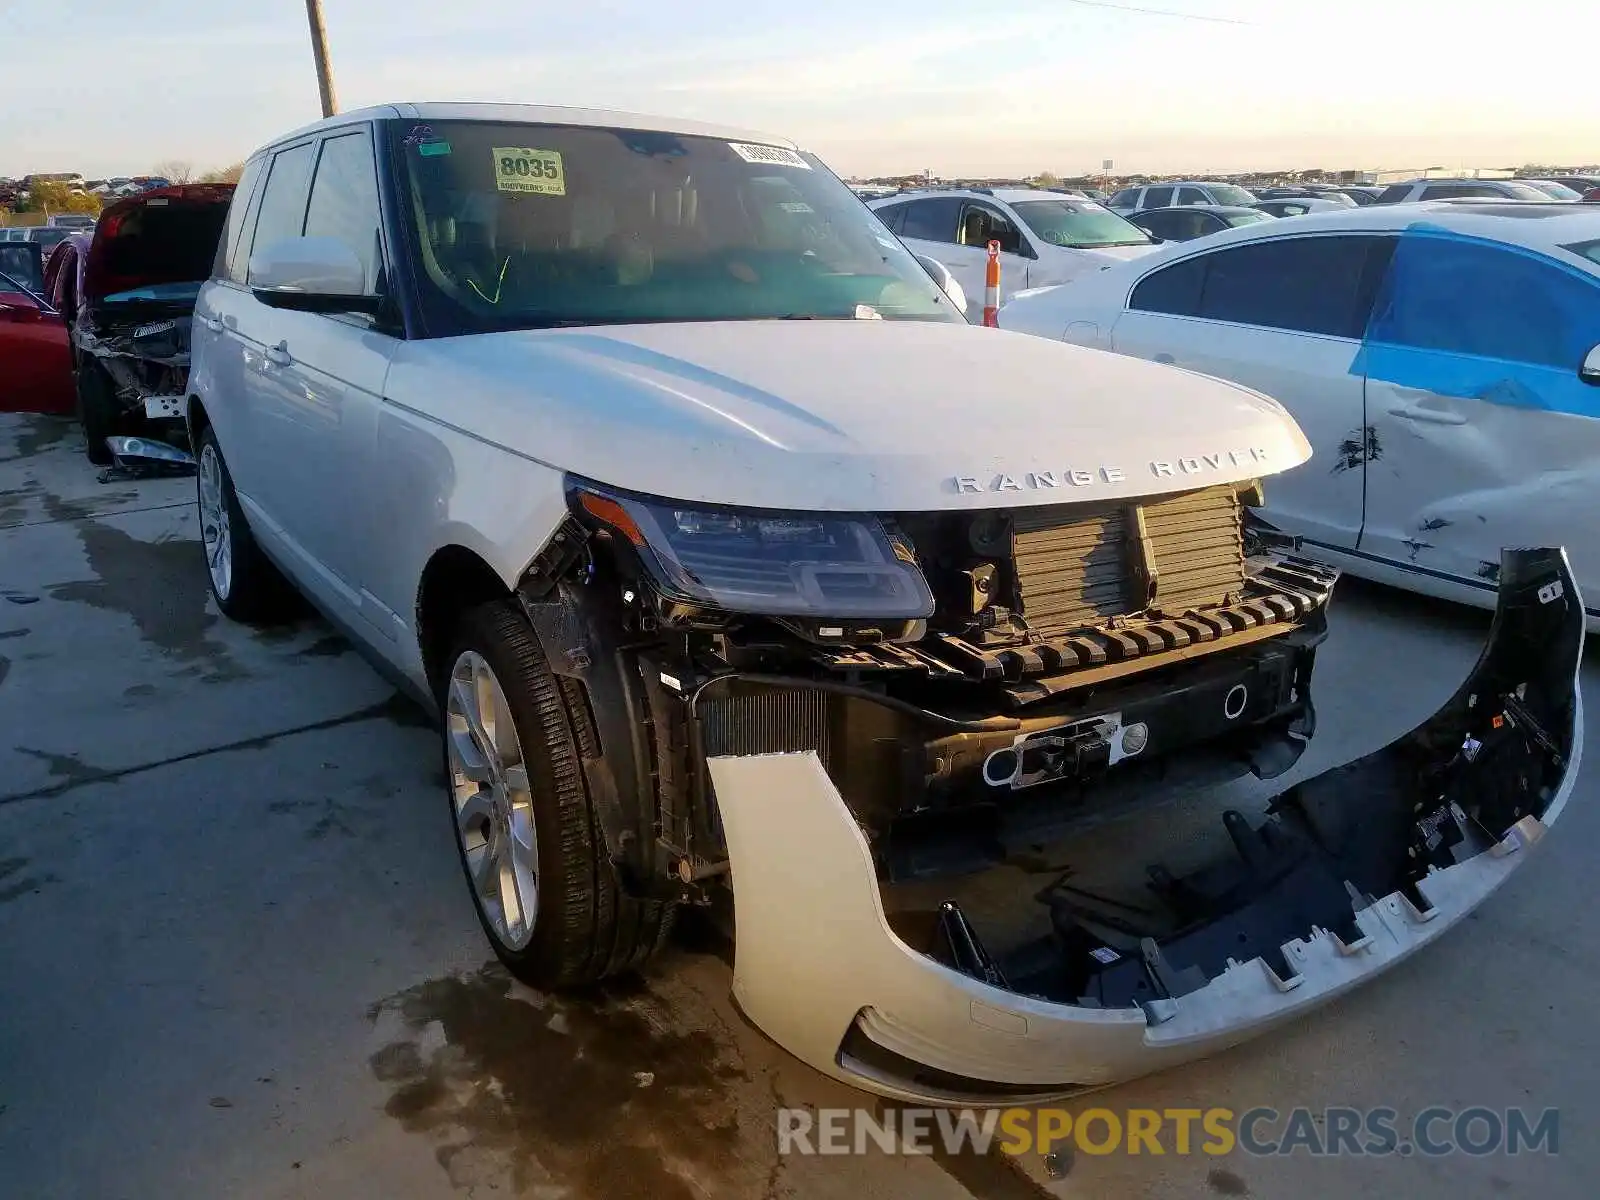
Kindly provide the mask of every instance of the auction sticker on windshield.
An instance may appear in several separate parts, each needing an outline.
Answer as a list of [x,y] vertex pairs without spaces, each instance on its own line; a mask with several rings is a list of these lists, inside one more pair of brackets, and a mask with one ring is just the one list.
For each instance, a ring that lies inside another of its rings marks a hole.
[[773,146],[730,142],[729,147],[745,162],[754,164],[787,166],[810,170],[810,165],[797,153],[790,149]]
[[497,189],[502,192],[565,196],[565,176],[561,153],[555,151],[525,148],[494,147],[492,151]]

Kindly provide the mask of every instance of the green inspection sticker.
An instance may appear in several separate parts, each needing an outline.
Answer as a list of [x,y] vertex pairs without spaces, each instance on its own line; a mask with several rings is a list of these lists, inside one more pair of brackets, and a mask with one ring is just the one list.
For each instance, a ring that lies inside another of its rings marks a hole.
[[451,146],[448,142],[437,141],[419,143],[418,150],[419,155],[427,157],[440,156],[449,156],[452,152]]

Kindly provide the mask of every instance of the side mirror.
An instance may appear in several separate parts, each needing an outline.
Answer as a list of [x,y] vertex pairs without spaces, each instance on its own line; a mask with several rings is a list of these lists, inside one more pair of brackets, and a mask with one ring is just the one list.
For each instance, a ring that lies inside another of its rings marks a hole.
[[1600,344],[1591,349],[1579,371],[1580,378],[1593,385],[1600,386]]
[[916,255],[917,260],[951,301],[958,311],[966,313],[967,303],[964,290],[946,266],[934,258],[924,255]]
[[294,237],[272,243],[250,255],[248,280],[256,299],[272,307],[312,312],[380,312],[384,299],[366,292],[366,271],[356,254],[343,241],[328,237]]

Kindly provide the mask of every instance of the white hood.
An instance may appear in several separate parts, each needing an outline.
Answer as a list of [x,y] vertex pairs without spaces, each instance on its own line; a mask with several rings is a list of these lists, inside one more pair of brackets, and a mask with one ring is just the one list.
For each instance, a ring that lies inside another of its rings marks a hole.
[[462,422],[462,401],[471,398],[471,433],[547,465],[627,490],[689,501],[771,508],[849,511],[912,511],[1059,503],[1145,495],[1273,474],[1308,459],[1311,448],[1285,409],[1247,388],[1181,370],[1005,331],[963,325],[896,321],[762,321],[596,327],[591,329],[515,332],[403,343],[385,386],[390,400],[454,426]]

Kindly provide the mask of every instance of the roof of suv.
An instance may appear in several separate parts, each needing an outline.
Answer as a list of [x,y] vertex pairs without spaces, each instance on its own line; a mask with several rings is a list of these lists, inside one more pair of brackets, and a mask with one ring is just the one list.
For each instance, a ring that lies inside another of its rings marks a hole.
[[632,129],[717,138],[799,149],[792,140],[735,127],[619,111],[563,106],[497,103],[439,102],[403,102],[352,110],[296,129],[272,140],[273,145],[349,124],[389,119],[434,120],[465,120]]

